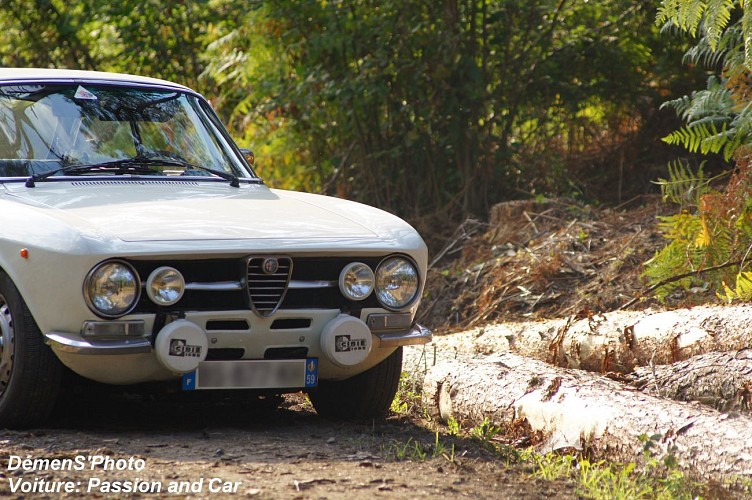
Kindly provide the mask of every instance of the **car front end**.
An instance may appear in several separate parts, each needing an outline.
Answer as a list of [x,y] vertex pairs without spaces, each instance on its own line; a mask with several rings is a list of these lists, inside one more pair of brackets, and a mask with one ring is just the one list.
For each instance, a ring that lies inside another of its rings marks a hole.
[[[402,346],[430,342],[431,332],[415,322],[427,270],[427,249],[422,239],[409,225],[391,214],[357,203],[316,195],[270,189],[255,175],[204,100],[191,90],[162,81],[88,72],[8,72],[0,75],[0,218],[4,228],[0,243],[0,313],[4,302],[17,319],[27,307],[33,323],[14,328],[12,321],[0,322],[0,360],[16,378],[33,380],[32,368],[11,361],[34,342],[34,330],[62,364],[82,376],[100,382],[119,385],[173,380],[185,390],[246,389],[276,393],[307,390],[320,412],[347,417],[385,413],[385,400],[395,392]],[[347,411],[338,411],[338,396],[349,391],[362,401]],[[13,422],[14,417],[3,420],[3,405],[16,391],[7,389],[0,393],[0,421]]]

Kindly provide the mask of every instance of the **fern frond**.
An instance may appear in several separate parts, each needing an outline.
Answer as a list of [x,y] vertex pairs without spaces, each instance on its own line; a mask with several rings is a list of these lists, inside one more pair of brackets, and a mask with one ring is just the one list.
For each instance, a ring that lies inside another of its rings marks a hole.
[[732,98],[730,90],[718,84],[707,90],[694,93],[689,105],[683,113],[682,118],[690,122],[702,118],[711,117],[716,119],[721,118],[725,119],[732,117],[735,103]]
[[691,105],[691,97],[686,95],[679,98],[674,99],[663,102],[660,106],[661,110],[668,108],[674,108],[679,116],[684,113]]
[[662,0],[660,5],[657,10],[656,21],[656,25],[661,26],[674,20],[679,17],[679,9],[681,4],[681,0]]
[[699,234],[696,243],[696,247],[700,252],[696,255],[700,260],[696,261],[700,267],[705,268],[721,264],[728,261],[734,252],[735,248],[733,230],[724,221],[716,219],[712,214],[705,214],[701,219],[703,230],[706,234],[706,239],[702,242],[708,244],[704,246],[699,245]]
[[713,244],[713,236],[707,220],[704,218],[700,220],[702,229],[697,236],[694,243],[696,247],[701,249],[705,249],[709,247]]
[[732,97],[731,90],[726,86],[725,82],[714,75],[708,78],[705,90],[697,91],[693,92],[691,96],[685,96],[665,102],[661,107],[663,108],[670,107],[674,109],[680,117],[687,121],[692,125],[692,121],[707,117],[718,117],[727,118],[733,116],[734,113],[733,108],[735,103]]
[[721,123],[719,128],[715,119],[706,119],[693,123],[675,131],[662,139],[666,143],[672,145],[680,145],[692,153],[700,152],[704,154],[713,153],[722,153],[726,162],[730,159],[739,147],[741,147],[748,136],[740,134],[734,127],[729,128],[727,123]]
[[740,133],[734,129],[730,129],[727,131],[728,139],[723,147],[723,157],[726,162],[730,161],[738,149],[742,147],[748,140],[748,136]]
[[741,23],[742,27],[742,37],[744,41],[744,64],[748,70],[752,68],[752,6],[744,4],[744,6]]
[[707,11],[703,22],[708,44],[713,51],[717,50],[720,41],[721,35],[731,19],[731,12],[734,8],[734,0],[709,0],[707,4]]
[[715,288],[719,297],[729,300],[752,301],[752,272],[739,266],[752,261],[752,0],[661,0],[656,20],[663,29],[701,35],[685,54],[685,60],[698,64],[705,64],[719,76],[710,78],[704,90],[665,103],[663,107],[672,107],[685,123],[684,127],[664,137],[665,142],[682,146],[693,152],[722,154],[726,161],[734,158],[736,166],[726,187],[722,192],[709,187],[714,179],[706,179],[701,168],[694,172],[687,163],[676,162],[668,166],[668,179],[659,179],[664,199],[682,203],[682,207],[691,206],[695,213],[689,213],[686,209],[672,217],[661,218],[660,225],[669,243],[646,264],[645,276],[656,286],[660,286],[659,296],[665,297],[668,292],[680,286],[687,287],[699,278],[698,273]]
[[[672,242],[656,253],[655,256],[648,261],[643,276],[652,285],[660,283],[674,277],[685,273],[688,266],[686,248],[685,246],[676,242]],[[695,280],[690,276],[680,280],[672,281],[656,289],[655,293],[659,300],[664,300],[673,290],[680,289],[689,289]]]
[[701,229],[700,221],[698,216],[685,212],[668,216],[658,216],[658,227],[663,234],[665,238],[672,240],[684,249],[681,251],[686,255],[686,246],[694,240]]
[[723,123],[720,130],[716,127],[715,123],[710,123],[707,129],[709,135],[701,140],[700,150],[703,154],[714,153],[718,153],[730,144],[733,144],[733,131],[730,135],[726,123]]
[[699,151],[704,140],[711,137],[712,133],[706,125],[702,124],[694,126],[689,125],[681,128],[671,133],[662,139],[665,143],[672,145],[680,145],[692,153]]
[[708,36],[701,37],[696,44],[688,49],[683,56],[683,63],[701,65],[705,67],[711,68],[720,66],[722,61],[725,56],[726,51],[724,44],[727,32],[723,32],[717,43],[715,48],[711,48]]
[[723,34],[718,48],[724,52],[723,64],[723,71],[727,78],[733,78],[747,72],[744,62],[745,52],[744,48],[745,44],[741,22],[737,21],[730,25]]
[[744,301],[752,301],[752,272],[742,272],[737,274],[735,288],[732,290],[724,281],[723,286],[724,294],[719,293],[719,297],[725,300],[729,303],[736,299]]
[[697,30],[705,12],[707,5],[704,0],[685,0],[680,7],[679,11],[680,21],[680,26],[693,37],[697,35]]
[[700,197],[710,191],[709,183],[710,179],[705,178],[703,170],[706,162],[702,162],[695,173],[689,163],[679,159],[668,163],[668,179],[659,179],[654,183],[660,186],[663,200],[672,202],[683,206],[687,204],[694,206],[699,206]]

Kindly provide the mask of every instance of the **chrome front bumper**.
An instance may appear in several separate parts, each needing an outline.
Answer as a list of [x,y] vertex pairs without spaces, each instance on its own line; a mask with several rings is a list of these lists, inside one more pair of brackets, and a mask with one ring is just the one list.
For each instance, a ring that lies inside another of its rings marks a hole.
[[131,338],[99,340],[85,338],[79,335],[75,334],[60,332],[51,332],[46,334],[47,344],[54,348],[70,353],[88,355],[113,355],[138,354],[151,353],[153,346],[148,338]]
[[427,328],[422,325],[415,323],[409,330],[403,331],[387,331],[373,332],[375,336],[379,339],[379,343],[377,347],[396,347],[409,345],[424,344],[431,342],[432,338],[432,332]]
[[[63,332],[50,332],[46,334],[47,344],[54,348],[69,353],[87,355],[121,355],[150,353],[153,347],[149,338],[97,339],[85,338],[81,335]],[[378,344],[374,347],[387,348],[429,343],[432,339],[432,332],[424,326],[416,323],[407,329],[391,328],[387,320],[378,319],[378,326],[383,329],[375,330],[372,326],[372,332],[378,339]]]

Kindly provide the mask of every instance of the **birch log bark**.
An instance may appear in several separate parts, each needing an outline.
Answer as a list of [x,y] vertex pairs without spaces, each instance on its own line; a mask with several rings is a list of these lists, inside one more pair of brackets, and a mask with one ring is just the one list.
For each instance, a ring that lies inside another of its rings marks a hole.
[[752,305],[721,307],[696,307],[691,309],[657,312],[616,312],[590,316],[581,319],[555,320],[539,322],[491,325],[466,332],[434,338],[439,357],[455,357],[457,353],[487,354],[508,351],[564,367],[583,369],[589,371],[631,373],[636,367],[667,364],[687,359],[698,354],[719,351],[735,351],[752,346]]
[[643,454],[643,444],[638,437],[642,435],[659,435],[663,453],[672,453],[682,467],[703,476],[720,479],[752,474],[752,418],[738,413],[722,413],[698,404],[678,402],[642,393],[629,386],[589,372],[561,368],[510,353],[504,353],[471,363],[456,360],[441,362],[428,371],[423,384],[423,400],[446,421],[449,417],[478,424],[487,418],[497,424],[511,425],[521,419],[527,422],[534,432],[541,431],[544,437],[541,452],[564,448],[587,448],[612,460],[635,461]]
[[749,414],[752,407],[752,349],[744,349],[738,351],[709,353],[692,357],[687,360],[671,364],[648,367],[640,367],[627,377],[638,388],[644,392],[655,396],[668,398],[680,401],[696,401],[721,411],[739,411]]

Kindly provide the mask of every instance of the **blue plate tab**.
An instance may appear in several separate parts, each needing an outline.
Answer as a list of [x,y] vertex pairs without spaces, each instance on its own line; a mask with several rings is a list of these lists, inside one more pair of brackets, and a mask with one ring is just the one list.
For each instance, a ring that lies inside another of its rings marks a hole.
[[187,391],[188,390],[196,390],[196,371],[194,371],[184,374],[182,378],[182,389]]
[[305,381],[305,388],[316,387],[318,384],[318,358],[306,358]]

